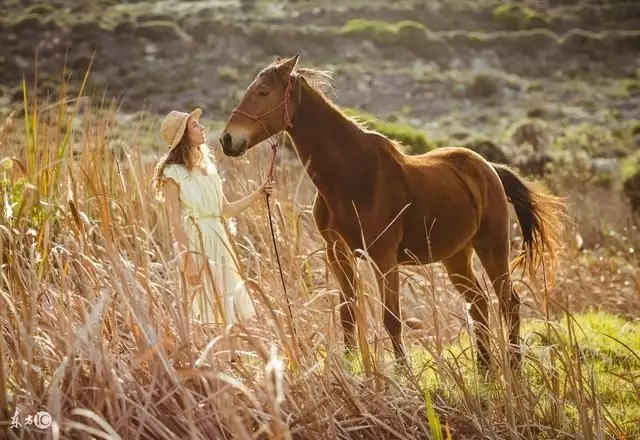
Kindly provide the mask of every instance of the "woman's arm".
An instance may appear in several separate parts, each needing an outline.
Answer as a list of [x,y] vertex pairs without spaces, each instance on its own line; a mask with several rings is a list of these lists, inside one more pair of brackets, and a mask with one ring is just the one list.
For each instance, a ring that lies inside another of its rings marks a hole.
[[226,218],[235,216],[239,214],[257,201],[260,196],[264,193],[265,187],[267,187],[267,182],[265,182],[255,191],[249,195],[239,200],[233,202],[229,202],[223,194],[223,206],[221,215]]
[[177,243],[180,254],[185,253],[188,249],[188,237],[182,225],[180,216],[179,195],[179,188],[177,183],[171,179],[168,179],[163,188],[165,201],[167,206],[171,228],[172,232]]

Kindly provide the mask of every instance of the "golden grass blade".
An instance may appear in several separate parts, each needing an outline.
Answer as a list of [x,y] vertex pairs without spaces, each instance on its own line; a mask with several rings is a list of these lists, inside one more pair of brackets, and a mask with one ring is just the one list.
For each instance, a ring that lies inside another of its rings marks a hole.
[[105,435],[101,438],[112,440],[122,440],[121,438],[107,422],[102,418],[93,412],[85,409],[75,409],[71,411],[71,415],[76,415],[83,416],[94,421],[97,424],[104,430],[104,434],[100,434],[100,436]]

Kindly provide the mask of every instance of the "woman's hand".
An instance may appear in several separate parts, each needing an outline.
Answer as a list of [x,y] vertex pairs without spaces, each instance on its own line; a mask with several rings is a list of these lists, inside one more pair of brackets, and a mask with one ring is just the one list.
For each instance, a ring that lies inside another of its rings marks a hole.
[[184,272],[187,280],[191,285],[196,286],[200,284],[200,272],[192,255],[188,253],[186,256]]
[[222,216],[226,218],[232,217],[238,215],[250,206],[257,202],[263,194],[270,196],[273,189],[273,179],[267,178],[258,188],[247,196],[240,200],[232,202],[227,201],[225,196],[223,200],[223,205]]
[[268,178],[263,183],[260,188],[260,191],[264,193],[268,196],[270,196],[272,192],[273,188],[273,183],[272,179]]

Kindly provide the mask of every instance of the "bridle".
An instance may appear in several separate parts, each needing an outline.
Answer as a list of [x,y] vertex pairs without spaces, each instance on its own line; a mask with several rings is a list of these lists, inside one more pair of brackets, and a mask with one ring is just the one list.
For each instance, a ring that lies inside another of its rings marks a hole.
[[293,84],[293,76],[289,75],[287,83],[282,101],[271,109],[258,116],[256,116],[241,110],[237,107],[232,110],[231,114],[237,114],[245,117],[259,124],[267,134],[269,141],[268,141],[274,149],[278,146],[275,141],[271,140],[272,133],[268,129],[263,121],[263,119],[275,111],[284,106],[284,110],[285,128],[292,128],[292,121],[291,114],[289,110],[289,105]]
[[[263,121],[264,118],[280,108],[284,106],[284,111],[285,127],[289,128],[293,126],[289,105],[293,84],[293,76],[289,75],[287,83],[282,101],[271,109],[260,115],[256,116],[238,109],[237,107],[232,110],[231,114],[238,114],[260,124],[260,125],[267,134],[267,138],[272,150],[272,159],[268,175],[269,182],[273,180],[273,175],[277,150],[278,142],[272,139],[272,135]],[[282,286],[283,287],[287,303],[291,330],[294,337],[296,336],[296,331],[294,326],[291,306],[285,283],[273,226],[272,213],[269,201],[269,193],[265,194],[273,245],[275,250]]]

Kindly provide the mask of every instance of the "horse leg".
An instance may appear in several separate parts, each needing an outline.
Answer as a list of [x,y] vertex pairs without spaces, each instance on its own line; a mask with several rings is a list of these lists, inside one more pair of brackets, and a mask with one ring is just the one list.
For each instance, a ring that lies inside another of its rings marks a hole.
[[481,262],[490,278],[499,301],[501,315],[505,320],[508,330],[510,362],[512,369],[519,370],[521,358],[519,349],[520,331],[520,317],[519,313],[520,301],[519,297],[514,289],[510,273],[509,262],[509,249],[508,240],[501,240],[496,243],[504,243],[494,247],[480,247],[476,249]]
[[349,357],[356,355],[357,347],[355,331],[355,276],[354,263],[347,249],[337,241],[332,243],[327,243],[327,259],[332,272],[336,278],[340,288],[340,297],[341,301],[340,310],[341,322],[344,334],[345,354]]
[[379,264],[379,268],[383,273],[378,279],[378,283],[383,302],[383,322],[386,330],[390,337],[393,347],[396,364],[410,371],[410,365],[402,339],[402,327],[399,292],[399,272],[396,264]]
[[486,373],[489,368],[489,336],[488,313],[488,301],[486,295],[483,291],[473,271],[472,262],[473,250],[470,246],[455,254],[442,262],[452,283],[458,291],[462,294],[466,301],[470,306],[470,313],[474,326],[474,333],[476,337],[477,345],[477,356],[476,361],[479,368]]

